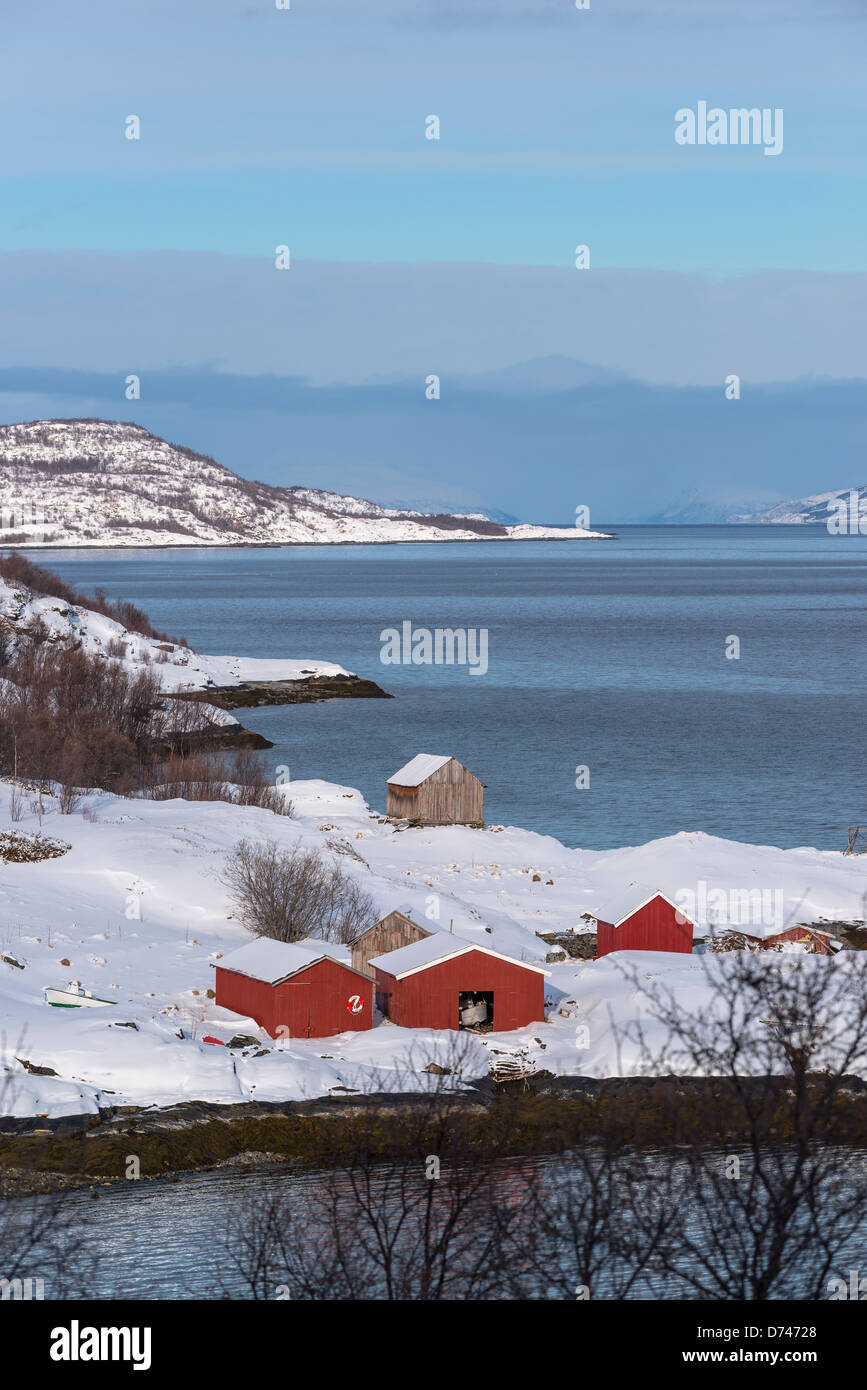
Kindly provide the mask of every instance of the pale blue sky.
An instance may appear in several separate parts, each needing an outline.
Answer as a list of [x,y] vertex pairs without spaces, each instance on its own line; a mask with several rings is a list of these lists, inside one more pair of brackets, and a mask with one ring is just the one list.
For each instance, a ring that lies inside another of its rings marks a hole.
[[[439,502],[484,504],[565,521],[583,497],[610,516],[654,516],[694,489],[743,502],[750,491],[775,498],[862,482],[867,307],[867,0],[595,0],[582,12],[569,0],[295,0],[282,12],[269,0],[2,0],[0,110],[0,420],[79,414],[132,418],[251,475],[423,503],[436,478]],[[554,405],[530,396],[461,397],[456,378],[552,355],[576,358],[645,382]],[[783,153],[771,158],[755,147],[683,147],[674,142],[675,112],[697,106],[783,108]],[[437,416],[417,407],[428,372],[443,378]],[[744,401],[718,416],[726,374],[741,375]],[[141,401],[125,402],[122,386],[128,373],[141,374]],[[274,248],[291,246],[292,271],[275,271]],[[591,270],[573,268],[576,244],[590,244]],[[424,139],[426,116],[441,118],[441,140]],[[124,139],[125,117],[140,117],[141,140]],[[281,390],[289,376],[309,377],[313,390]],[[319,388],[338,381],[354,389],[331,395]]]
[[[577,241],[589,242],[598,266],[703,270],[716,275],[761,268],[867,269],[865,226],[865,6],[852,3],[756,0],[591,0],[591,10],[578,12],[570,0],[426,0],[294,0],[288,12],[265,0],[144,0],[129,6],[113,0],[3,0],[0,171],[5,177],[0,249],[205,249],[256,256],[285,240],[302,259],[354,261],[468,261],[563,266]],[[674,112],[701,99],[722,106],[782,107],[785,150],[775,159],[754,148],[683,148],[674,144]],[[433,112],[441,119],[441,141],[424,139],[424,119]],[[127,114],[141,117],[141,141],[122,138]]]

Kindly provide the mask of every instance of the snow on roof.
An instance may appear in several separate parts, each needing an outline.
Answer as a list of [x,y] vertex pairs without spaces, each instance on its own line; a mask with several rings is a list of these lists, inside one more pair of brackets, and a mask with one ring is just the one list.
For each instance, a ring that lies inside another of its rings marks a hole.
[[451,755],[440,755],[418,754],[389,778],[387,782],[402,786],[416,787],[447,763],[452,760]]
[[474,942],[469,942],[451,932],[438,931],[418,941],[371,959],[369,964],[384,970],[396,978],[402,978],[437,962],[458,956],[468,951],[478,951],[548,976],[549,972]]
[[348,945],[323,940],[313,937],[303,939],[295,944],[304,949],[312,952],[315,957],[326,955],[333,959],[349,964],[350,958],[350,951]]
[[221,958],[217,963],[218,968],[230,970],[272,985],[277,984],[327,956],[349,966],[345,958],[345,949],[332,943],[309,938],[303,942],[287,943],[263,937],[259,937]]
[[803,923],[797,920],[796,914],[792,913],[780,923],[767,924],[751,922],[748,917],[746,921],[708,922],[708,930],[711,936],[719,935],[724,936],[731,933],[738,934],[757,940],[770,940],[779,935],[796,930],[808,935],[820,936],[828,940],[833,939],[830,929]]
[[632,882],[613,898],[604,902],[595,913],[596,918],[614,927],[618,927],[639,909],[654,898],[660,896],[673,907],[680,911],[678,904],[673,902],[659,889],[640,882]]

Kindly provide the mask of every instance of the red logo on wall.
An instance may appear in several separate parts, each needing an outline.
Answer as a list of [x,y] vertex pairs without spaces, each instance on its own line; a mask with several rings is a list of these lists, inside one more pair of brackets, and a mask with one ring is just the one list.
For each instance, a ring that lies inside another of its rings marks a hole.
[[360,996],[356,994],[349,997],[347,1003],[347,1010],[355,1015],[363,1011],[363,1002]]

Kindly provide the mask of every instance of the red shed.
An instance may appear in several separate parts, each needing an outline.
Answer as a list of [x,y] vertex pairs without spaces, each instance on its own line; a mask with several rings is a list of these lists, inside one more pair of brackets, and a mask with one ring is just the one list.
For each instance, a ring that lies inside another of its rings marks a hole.
[[750,931],[739,928],[725,928],[717,937],[714,943],[715,950],[723,950],[743,948],[779,951],[793,950],[810,954],[835,955],[841,944],[828,933],[806,925],[797,925],[789,928],[760,930],[755,927]]
[[373,981],[339,958],[344,949],[325,942],[286,943],[259,937],[219,960],[216,969],[216,1004],[253,1019],[273,1037],[320,1037],[372,1027],[373,1001]]
[[406,1027],[423,1027],[435,1029],[488,1028],[504,1032],[545,1020],[544,984],[548,971],[467,941],[448,932],[436,932],[423,939],[369,960],[376,973],[377,1006],[393,1023]]
[[616,950],[633,949],[687,953],[692,952],[694,923],[660,891],[634,882],[614,901],[603,905],[597,914],[597,959]]

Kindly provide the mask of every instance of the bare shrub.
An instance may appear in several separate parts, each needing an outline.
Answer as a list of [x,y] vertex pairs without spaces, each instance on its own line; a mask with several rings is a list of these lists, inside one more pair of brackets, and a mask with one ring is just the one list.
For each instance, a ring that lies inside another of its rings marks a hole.
[[[660,1164],[655,1182],[644,1193],[639,1220],[664,1224],[667,1232],[656,1253],[658,1274],[671,1297],[750,1300],[826,1297],[829,1276],[840,1274],[864,1238],[867,1171],[849,1144],[863,1142],[864,1088],[859,1076],[867,1053],[867,960],[861,953],[845,952],[833,957],[736,952],[703,957],[710,997],[701,1003],[676,997],[664,983],[640,984],[650,1001],[650,1017],[663,1025],[664,1043],[654,1047],[641,1023],[630,1030],[641,1046],[643,1071],[656,1076],[706,1078],[696,1100],[679,1115],[680,1162]],[[721,1128],[728,1136],[722,1152]],[[629,966],[626,977],[639,982]]]
[[62,815],[67,815],[72,813],[76,809],[80,802],[81,798],[81,793],[78,787],[67,783],[61,783],[58,795],[59,799],[59,810]]
[[223,801],[231,804],[260,807],[285,816],[292,816],[292,804],[284,798],[269,780],[262,760],[249,750],[241,749],[228,764],[223,754],[204,750],[186,754],[175,752],[163,763],[152,765],[142,793],[147,799],[160,800],[183,799],[191,801]]
[[[45,1192],[41,1153],[38,1149],[29,1153],[23,1163],[0,1171],[0,1278],[7,1284],[3,1299],[33,1298],[54,1300],[91,1297],[99,1260],[99,1246],[89,1230],[73,1187],[60,1186],[57,1190]],[[0,1116],[16,1114],[16,1075],[10,1066],[0,1063]],[[21,1051],[25,1035],[21,1035],[15,1048],[9,1050],[5,1033],[0,1035],[0,1052]]]
[[[452,1035],[444,1047],[437,1048],[438,1073],[428,1074],[429,1088],[411,1105],[388,1111],[376,1106],[362,1107],[349,1124],[330,1122],[319,1135],[317,1171],[305,1185],[305,1200],[301,1206],[279,1181],[264,1186],[231,1212],[220,1242],[226,1258],[218,1264],[227,1294],[239,1286],[250,1299],[272,1299],[281,1286],[294,1301],[394,1300],[405,1301],[487,1300],[506,1296],[509,1287],[508,1266],[518,1252],[526,1224],[523,1211],[513,1199],[513,1176],[497,1163],[498,1142],[493,1133],[485,1139],[474,1124],[474,1109],[455,1086],[467,1053],[466,1039]],[[394,1096],[418,1086],[418,1075],[426,1069],[397,1067],[393,1080]]]
[[0,831],[0,862],[9,863],[19,863],[40,862],[47,859],[61,857],[71,849],[71,845],[57,839],[45,836],[40,833],[30,834],[14,831]]
[[374,902],[358,882],[333,858],[319,851],[296,846],[286,851],[270,840],[255,843],[242,839],[228,858],[221,879],[229,888],[242,921],[255,934],[290,943],[311,936],[342,943],[348,943],[375,919]]
[[[628,961],[621,968],[651,1006],[624,1035],[638,1041],[639,1076],[602,1083],[597,1093],[564,1108],[562,1098],[501,1098],[479,1117],[479,1090],[467,1095],[462,1060],[438,1057],[433,1094],[420,1093],[420,1076],[401,1076],[327,1125],[317,1137],[316,1166],[299,1191],[294,1173],[257,1187],[243,1210],[232,1211],[223,1277],[252,1296],[318,1300],[647,1299],[722,1301],[812,1300],[844,1297],[867,1236],[867,1174],[863,1160],[867,1096],[860,1076],[867,1053],[867,962],[859,952],[832,957],[772,957],[746,952],[704,957],[710,991],[678,996]],[[545,1144],[544,1157],[529,1156],[534,1134]]]
[[35,564],[19,553],[14,551],[0,557],[0,576],[12,583],[18,583],[41,595],[57,598],[73,607],[88,608],[110,618],[128,629],[146,637],[166,642],[175,641],[179,645],[186,645],[184,640],[179,641],[154,628],[146,614],[129,602],[119,599],[113,603],[107,599],[103,589],[97,588],[93,598],[77,593],[54,572]]
[[37,643],[21,651],[7,669],[7,678],[0,688],[0,773],[22,776],[47,789],[55,778],[68,787],[100,786],[124,793],[134,784],[136,771],[149,751],[153,713],[161,694],[158,680],[149,672],[132,673],[123,666],[93,657],[82,650],[57,649],[49,643]]

